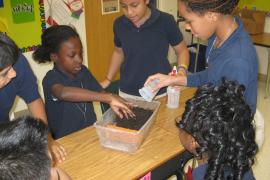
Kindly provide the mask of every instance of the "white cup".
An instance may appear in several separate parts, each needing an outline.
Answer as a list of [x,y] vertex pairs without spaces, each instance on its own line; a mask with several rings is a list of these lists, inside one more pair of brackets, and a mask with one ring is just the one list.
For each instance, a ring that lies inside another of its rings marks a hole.
[[167,89],[167,107],[170,108],[178,108],[179,106],[180,92],[180,88],[176,87],[168,86]]
[[140,89],[139,90],[140,95],[146,100],[146,101],[151,102],[156,95],[158,91],[153,92],[152,89],[154,89],[157,85],[159,82],[159,80],[157,79],[150,81],[148,84]]

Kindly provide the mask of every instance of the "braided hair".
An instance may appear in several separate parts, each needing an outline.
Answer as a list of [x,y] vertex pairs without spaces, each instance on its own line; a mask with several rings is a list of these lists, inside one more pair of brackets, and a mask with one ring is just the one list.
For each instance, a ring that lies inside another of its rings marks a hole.
[[258,148],[255,142],[255,131],[252,123],[253,119],[253,114],[250,108],[245,101],[243,94],[245,89],[244,86],[232,81],[228,81],[223,79],[223,83],[219,86],[205,85],[199,88],[194,97],[188,101],[187,100],[185,111],[180,122],[178,123],[178,127],[184,130],[194,137],[200,146],[195,150],[201,158],[202,154],[206,154],[208,158],[208,168],[204,178],[214,180],[219,180],[224,179],[224,172],[229,169],[229,179],[234,179],[241,180],[245,172],[249,170],[254,162],[255,155]]
[[79,37],[79,35],[75,29],[75,28],[72,27],[67,25],[55,25],[57,26],[52,26],[45,30],[42,35],[41,38],[41,44],[36,50],[33,54],[33,58],[36,62],[41,63],[51,62],[50,55],[52,53],[57,53],[59,50],[63,42],[67,41],[68,40],[73,37],[81,39]]
[[197,12],[201,14],[202,14],[208,11],[215,12],[223,14],[231,14],[236,6],[238,5],[239,0],[179,0],[183,2],[184,2],[186,6],[188,9],[189,10],[193,12]]

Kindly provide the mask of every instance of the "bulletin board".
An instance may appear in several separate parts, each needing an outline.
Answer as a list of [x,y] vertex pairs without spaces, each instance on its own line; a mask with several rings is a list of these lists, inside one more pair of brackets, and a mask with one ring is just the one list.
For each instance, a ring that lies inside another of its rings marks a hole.
[[42,32],[46,29],[45,18],[44,5],[43,0],[4,0],[0,7],[0,31],[5,32],[17,43],[22,52],[26,52],[31,51],[36,49],[41,42],[41,36]]
[[247,7],[249,9],[255,9],[257,10],[266,11],[270,12],[270,1],[268,0],[240,0],[239,3],[239,7],[243,8]]

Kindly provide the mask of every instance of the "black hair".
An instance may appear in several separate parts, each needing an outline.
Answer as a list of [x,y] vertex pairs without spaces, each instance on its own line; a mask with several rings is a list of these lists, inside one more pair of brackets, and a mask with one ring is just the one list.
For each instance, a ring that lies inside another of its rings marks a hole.
[[0,180],[14,180],[45,179],[49,179],[50,175],[51,164],[51,160],[48,154],[48,142],[47,138],[48,132],[47,126],[41,121],[37,119],[36,119],[29,116],[16,119],[7,123],[0,124]]
[[238,0],[178,0],[184,2],[189,11],[196,12],[202,14],[208,11],[213,12],[215,12],[223,14],[231,14],[240,1]]
[[149,0],[148,8],[149,7],[150,8],[154,8],[155,9],[157,5],[157,4],[156,0]]
[[257,152],[258,148],[255,142],[255,132],[252,121],[254,116],[249,106],[245,101],[243,93],[244,94],[245,87],[233,81],[228,81],[223,79],[221,86],[206,85],[199,88],[193,98],[187,101],[184,113],[181,120],[178,124],[178,127],[184,130],[194,137],[200,146],[195,150],[201,158],[205,153],[208,158],[208,168],[204,178],[207,179],[218,180],[224,179],[225,168],[230,170],[229,179],[235,179],[240,180],[248,169],[249,171],[254,161],[255,155]]
[[40,63],[44,63],[49,62],[51,61],[50,57],[51,53],[57,53],[59,50],[63,42],[64,42],[74,37],[80,39],[79,35],[75,29],[75,28],[72,27],[67,25],[54,25],[56,26],[52,26],[45,30],[41,36],[41,44],[36,50],[33,54],[33,58],[36,62]]
[[4,33],[2,32],[0,32],[0,70],[4,69],[5,68],[10,65],[12,65],[17,61],[19,54],[19,49],[15,42]]

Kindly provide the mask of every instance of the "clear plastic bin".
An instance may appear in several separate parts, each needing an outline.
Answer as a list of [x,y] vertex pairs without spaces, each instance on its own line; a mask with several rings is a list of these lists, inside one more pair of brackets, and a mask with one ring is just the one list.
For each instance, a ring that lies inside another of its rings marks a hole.
[[135,100],[129,99],[127,100],[139,106],[140,107],[145,109],[149,109],[153,110],[153,113],[143,126],[138,131],[134,130],[130,130],[125,128],[114,128],[108,125],[112,124],[113,120],[114,120],[116,115],[112,110],[111,108],[106,111],[101,118],[94,125],[98,134],[101,145],[108,148],[114,149],[131,153],[136,151],[140,146],[148,134],[149,130],[153,123],[156,118],[157,113],[160,105],[160,102],[156,101],[148,102],[140,100]]

